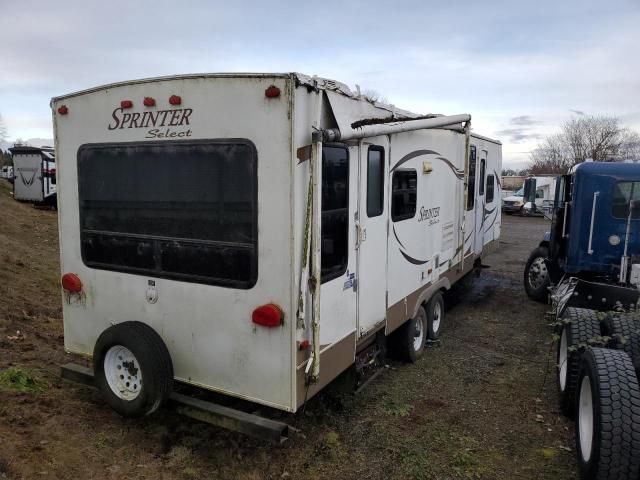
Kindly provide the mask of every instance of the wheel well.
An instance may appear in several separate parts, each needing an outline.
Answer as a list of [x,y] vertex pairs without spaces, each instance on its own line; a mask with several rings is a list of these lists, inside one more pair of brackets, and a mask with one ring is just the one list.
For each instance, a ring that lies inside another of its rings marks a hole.
[[540,247],[544,247],[548,249],[550,248],[550,242],[546,240],[543,240],[539,245]]

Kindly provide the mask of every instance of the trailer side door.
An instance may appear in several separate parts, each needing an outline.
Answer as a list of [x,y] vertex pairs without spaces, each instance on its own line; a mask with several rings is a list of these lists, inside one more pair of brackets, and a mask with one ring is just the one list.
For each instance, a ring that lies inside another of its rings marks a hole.
[[387,137],[375,137],[360,143],[358,211],[356,228],[357,268],[358,287],[357,292],[357,308],[358,337],[362,337],[377,327],[384,324],[386,314],[387,228],[388,219],[387,180],[389,168],[388,161],[389,144]]

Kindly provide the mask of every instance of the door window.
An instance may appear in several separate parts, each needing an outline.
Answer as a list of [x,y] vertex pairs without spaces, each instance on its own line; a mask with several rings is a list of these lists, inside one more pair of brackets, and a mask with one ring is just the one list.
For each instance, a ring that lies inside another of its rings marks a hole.
[[488,175],[487,174],[486,187],[486,202],[488,203],[492,203],[494,199],[495,180],[495,176],[492,174]]
[[349,199],[349,153],[346,146],[323,146],[322,163],[322,209],[321,232],[321,279],[322,283],[343,275],[347,268],[348,260],[348,233],[349,217],[348,213]]
[[467,188],[467,211],[472,210],[475,204],[475,191],[476,169],[476,147],[472,145],[470,148],[469,163],[468,181]]
[[384,199],[384,148],[377,146],[370,146],[368,150],[367,161],[367,216],[370,218],[378,216],[383,213]]

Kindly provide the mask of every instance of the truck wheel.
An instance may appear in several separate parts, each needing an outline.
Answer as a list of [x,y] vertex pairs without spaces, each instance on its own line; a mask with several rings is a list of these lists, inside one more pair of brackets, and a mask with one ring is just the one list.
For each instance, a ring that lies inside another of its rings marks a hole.
[[125,322],[110,327],[101,334],[96,343],[93,357],[95,381],[105,400],[111,407],[123,416],[134,417],[148,415],[156,411],[169,396],[172,390],[173,374],[172,362],[166,346],[158,334],[151,327],[139,322]]
[[423,307],[419,306],[417,316],[407,321],[390,336],[391,350],[402,360],[410,363],[414,363],[422,356],[427,336],[427,315]]
[[610,312],[602,323],[603,327],[603,334],[612,337],[608,345],[612,348],[625,351],[630,357],[637,372],[640,372],[640,323],[638,320],[638,315],[634,313],[626,313]]
[[573,415],[575,394],[577,386],[580,364],[580,348],[585,347],[590,339],[601,335],[600,323],[595,311],[588,309],[567,307],[562,316],[563,323],[560,333],[560,338],[558,342],[556,358],[559,400],[560,409],[565,415],[570,417]]
[[530,255],[526,263],[524,273],[524,285],[527,295],[533,300],[538,302],[547,303],[548,293],[547,289],[550,283],[549,273],[545,261],[549,254],[547,247],[543,246],[538,246]]
[[586,480],[614,479],[619,480],[638,480],[640,472],[640,389],[631,360],[625,352],[601,348],[589,348],[583,353],[580,374],[578,380],[579,387],[576,400],[576,409],[575,432],[577,456],[581,479]]
[[444,318],[444,301],[441,293],[437,292],[430,299],[426,306],[427,320],[427,338],[431,340],[438,340]]

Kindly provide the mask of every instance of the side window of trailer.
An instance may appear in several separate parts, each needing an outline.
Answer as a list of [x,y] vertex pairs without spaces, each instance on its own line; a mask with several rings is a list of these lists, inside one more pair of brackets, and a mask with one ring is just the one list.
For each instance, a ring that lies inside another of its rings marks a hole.
[[324,146],[322,160],[322,209],[321,232],[321,282],[325,282],[343,275],[347,268],[348,261],[349,191],[349,153],[347,147],[341,146]]
[[486,160],[487,159],[483,158],[480,161],[480,165],[479,186],[479,193],[478,191],[479,196],[481,196],[485,194],[485,182],[486,164]]
[[78,181],[82,258],[86,265],[100,269],[120,271],[184,281],[247,289],[256,284],[258,272],[257,181],[257,152],[251,141],[233,139],[190,142],[142,143],[86,145],[80,148],[78,155]]
[[400,221],[413,218],[416,214],[417,196],[417,174],[416,170],[397,170],[393,172],[392,183],[392,194],[391,217],[394,222]]
[[472,145],[470,148],[469,163],[468,181],[467,188],[467,210],[473,210],[475,203],[475,190],[476,168],[476,147]]
[[488,203],[492,203],[494,199],[495,179],[494,174],[489,174],[491,175],[487,175],[486,186],[486,202]]
[[377,146],[370,146],[368,150],[367,165],[367,215],[369,218],[378,216],[383,213],[384,205],[384,148]]

